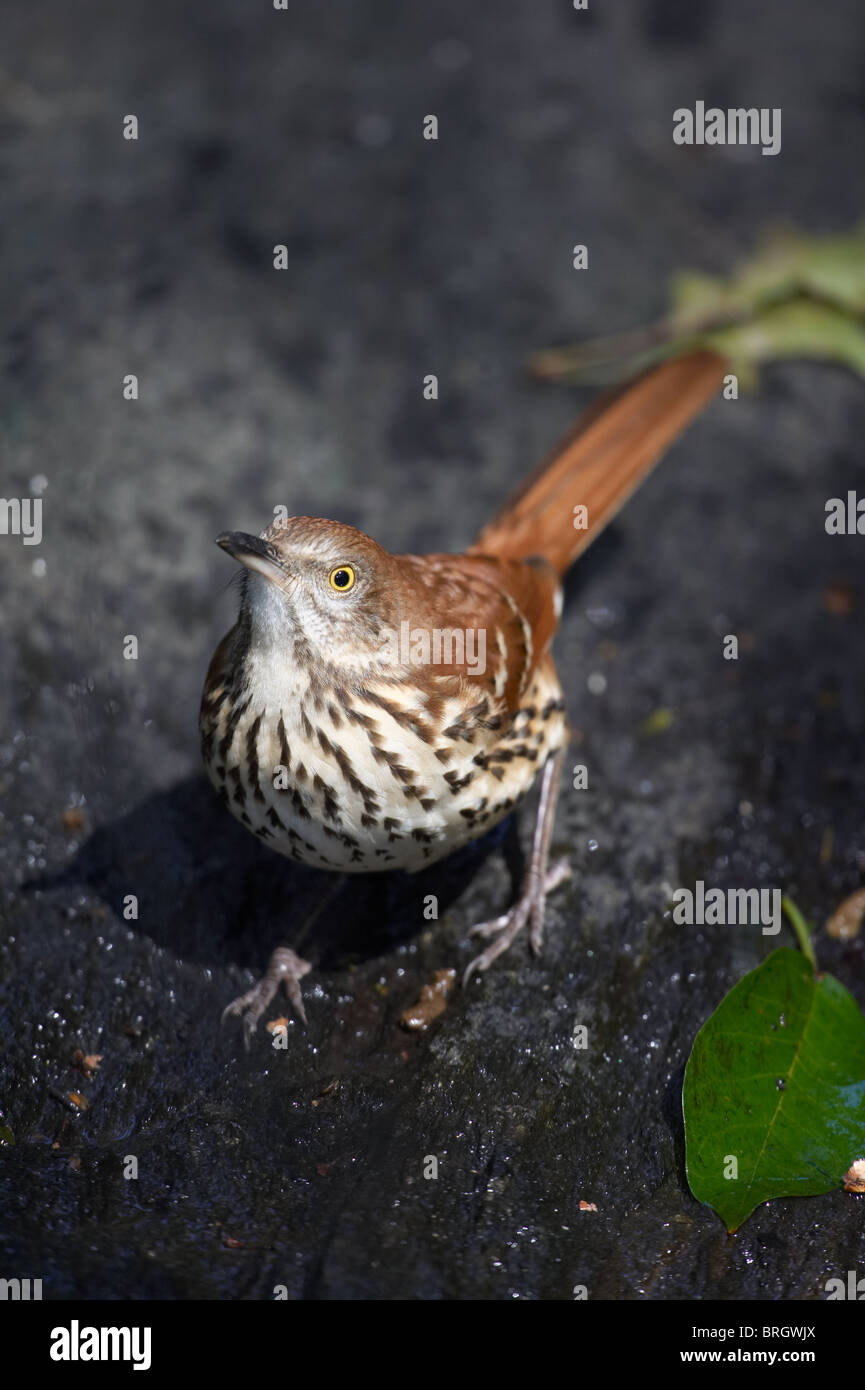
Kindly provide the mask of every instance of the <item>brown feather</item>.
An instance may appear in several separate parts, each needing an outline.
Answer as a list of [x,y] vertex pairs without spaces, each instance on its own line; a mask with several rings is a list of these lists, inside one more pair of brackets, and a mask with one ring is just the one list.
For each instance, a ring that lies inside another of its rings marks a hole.
[[[458,629],[484,633],[486,666],[482,674],[475,674],[466,663],[431,663],[415,669],[418,682],[447,695],[460,680],[477,687],[479,700],[486,696],[498,703],[502,698],[509,713],[514,713],[541,658],[549,649],[557,624],[555,599],[559,583],[550,565],[496,557],[456,555],[394,556],[396,587],[403,596],[396,621],[409,623],[409,630]],[[503,669],[503,690],[496,695],[497,682]],[[505,650],[500,651],[499,633]]]
[[[481,532],[467,553],[517,558],[544,556],[561,575],[601,532],[679,434],[720,389],[728,363],[719,355],[702,349],[664,363],[624,387],[603,396],[586,411],[560,446],[542,463]],[[582,503],[588,509],[587,529],[574,528],[574,508]]]

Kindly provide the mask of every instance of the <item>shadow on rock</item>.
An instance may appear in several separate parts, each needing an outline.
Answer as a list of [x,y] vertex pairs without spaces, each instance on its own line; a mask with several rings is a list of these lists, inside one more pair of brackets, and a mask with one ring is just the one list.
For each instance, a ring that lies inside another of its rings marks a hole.
[[88,890],[121,919],[130,894],[137,898],[138,918],[129,924],[178,957],[216,967],[231,963],[260,970],[274,945],[287,943],[325,968],[382,954],[424,929],[423,897],[435,893],[440,914],[462,894],[490,852],[503,844],[512,878],[520,872],[520,860],[513,821],[504,823],[482,839],[422,873],[332,874],[300,865],[268,850],[227,814],[204,777],[195,777],[145,799],[126,816],[96,830],[65,870],[24,884],[24,890],[53,890],[71,887]]

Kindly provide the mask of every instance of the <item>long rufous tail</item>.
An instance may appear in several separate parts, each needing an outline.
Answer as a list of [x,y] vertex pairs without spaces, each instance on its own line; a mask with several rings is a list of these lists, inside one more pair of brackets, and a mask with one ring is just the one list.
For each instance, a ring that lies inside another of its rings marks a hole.
[[[629,384],[603,395],[585,411],[570,434],[534,472],[481,532],[468,553],[487,554],[516,559],[543,555],[561,575],[599,534],[652,469],[667,448],[720,389],[728,365],[722,356],[702,349],[661,364]],[[585,527],[575,527],[575,508],[585,506]]]

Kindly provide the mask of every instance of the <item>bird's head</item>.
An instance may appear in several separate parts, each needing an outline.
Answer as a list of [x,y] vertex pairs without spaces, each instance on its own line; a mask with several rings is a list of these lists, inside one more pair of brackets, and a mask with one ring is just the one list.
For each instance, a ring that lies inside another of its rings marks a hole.
[[297,645],[302,643],[314,658],[330,665],[361,670],[378,664],[389,633],[398,621],[399,602],[397,567],[392,556],[366,534],[348,525],[318,518],[290,517],[273,523],[260,537],[241,532],[226,532],[217,538],[218,545],[245,567],[241,610],[250,624],[253,642],[288,657]]

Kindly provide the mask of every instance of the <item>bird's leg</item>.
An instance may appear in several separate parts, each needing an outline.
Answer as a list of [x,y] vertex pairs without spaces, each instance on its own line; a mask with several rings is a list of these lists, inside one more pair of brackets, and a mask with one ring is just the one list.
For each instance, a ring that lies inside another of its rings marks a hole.
[[570,876],[570,867],[564,859],[548,868],[548,858],[565,752],[561,749],[547,761],[543,774],[537,818],[530,860],[519,898],[509,910],[497,918],[477,924],[469,934],[491,939],[485,950],[471,961],[464,973],[463,984],[467,984],[473,973],[485,971],[495,959],[506,951],[524,925],[529,922],[530,944],[536,954],[541,952],[546,894]]
[[[281,985],[285,987],[286,993],[295,1012],[305,1027],[307,1023],[299,982],[312,968],[312,964],[287,946],[280,946],[272,952],[265,973],[250,990],[234,999],[223,1012],[222,1021],[231,1016],[240,1016],[243,1022],[244,1044],[247,1051],[260,1018],[271,1002]],[[296,937],[298,946],[302,943],[323,909],[329,905],[344,885],[346,876],[340,873],[335,882],[304,921]]]
[[307,1021],[301,995],[299,981],[312,969],[312,965],[287,947],[278,947],[272,953],[265,973],[250,990],[234,999],[225,1009],[222,1016],[223,1021],[230,1016],[241,1016],[243,1021],[244,1046],[248,1049],[259,1020],[282,984],[296,1013],[305,1026]]

